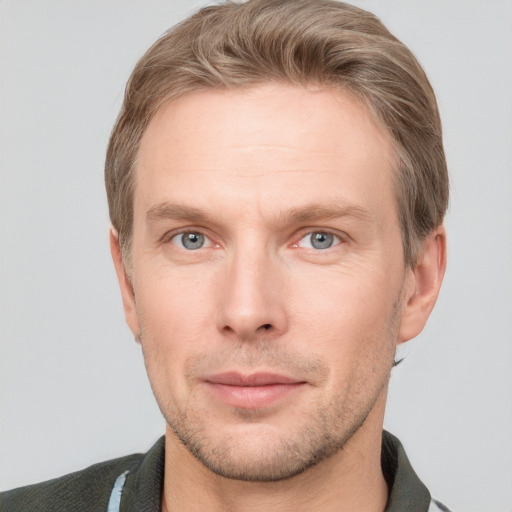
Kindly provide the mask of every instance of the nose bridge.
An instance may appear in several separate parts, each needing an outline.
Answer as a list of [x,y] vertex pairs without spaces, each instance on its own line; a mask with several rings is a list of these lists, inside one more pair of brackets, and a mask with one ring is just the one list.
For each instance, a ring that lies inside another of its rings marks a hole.
[[227,265],[222,297],[220,303],[220,327],[223,332],[235,333],[242,339],[249,339],[262,332],[270,333],[282,333],[286,328],[286,314],[282,294],[283,290],[279,286],[281,269],[277,258],[262,242],[246,240],[234,249]]

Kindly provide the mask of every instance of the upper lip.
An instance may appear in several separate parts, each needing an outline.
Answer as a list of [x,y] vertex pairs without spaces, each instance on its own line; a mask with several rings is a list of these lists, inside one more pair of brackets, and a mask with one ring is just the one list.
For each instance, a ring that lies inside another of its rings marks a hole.
[[244,374],[237,372],[226,372],[209,376],[204,379],[205,381],[210,383],[234,386],[246,387],[285,384],[296,384],[304,381],[283,375],[273,373],[263,372],[248,374]]

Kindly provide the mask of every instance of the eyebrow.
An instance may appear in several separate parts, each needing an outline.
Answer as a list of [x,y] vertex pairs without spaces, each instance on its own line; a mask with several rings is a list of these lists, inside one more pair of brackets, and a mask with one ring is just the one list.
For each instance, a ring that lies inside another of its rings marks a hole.
[[162,202],[149,208],[146,212],[146,219],[155,221],[164,220],[184,220],[198,223],[205,222],[209,219],[209,215],[204,211],[198,208],[188,206],[180,204],[166,202]]
[[[367,222],[371,222],[373,218],[369,211],[360,206],[351,204],[339,204],[335,202],[334,203],[320,204],[314,203],[303,206],[281,211],[277,217],[279,223],[286,225],[329,220],[346,217],[350,217]],[[199,208],[181,204],[167,202],[163,202],[149,208],[146,212],[146,219],[150,221],[173,220],[187,221],[194,223],[205,223],[211,220],[211,215],[206,211]]]
[[283,222],[289,224],[297,224],[309,222],[338,219],[336,218],[350,217],[367,222],[371,222],[373,218],[369,211],[359,205],[347,204],[329,203],[327,204],[312,204],[282,212],[280,217]]

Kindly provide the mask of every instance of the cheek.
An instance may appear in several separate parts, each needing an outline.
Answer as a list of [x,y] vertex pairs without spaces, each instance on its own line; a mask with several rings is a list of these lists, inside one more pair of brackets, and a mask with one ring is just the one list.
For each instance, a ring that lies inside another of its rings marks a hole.
[[357,381],[361,393],[365,393],[364,388],[371,387],[371,382],[377,383],[385,379],[389,372],[395,352],[397,328],[396,313],[396,302],[399,296],[400,284],[388,275],[368,267],[362,273],[336,271],[327,273],[322,278],[317,274],[313,282],[304,274],[296,288],[298,299],[294,305],[294,328],[290,338],[303,344],[301,350],[314,352],[331,367],[330,383],[334,392],[344,394]]
[[348,338],[356,337],[360,340],[366,336],[371,338],[373,334],[380,332],[387,322],[394,309],[394,304],[398,295],[399,286],[389,276],[370,267],[366,267],[355,271],[334,269],[320,273],[316,271],[313,276],[305,272],[301,274],[300,280],[296,280],[295,289],[295,299],[293,305],[297,321],[301,324],[302,328],[337,336],[342,340]]
[[143,285],[135,289],[137,307],[143,342],[143,349],[149,373],[162,373],[171,378],[176,377],[188,357],[192,354],[207,348],[208,342],[212,337],[212,330],[214,326],[214,316],[211,285],[207,280],[199,278],[192,273],[162,272],[140,277]]

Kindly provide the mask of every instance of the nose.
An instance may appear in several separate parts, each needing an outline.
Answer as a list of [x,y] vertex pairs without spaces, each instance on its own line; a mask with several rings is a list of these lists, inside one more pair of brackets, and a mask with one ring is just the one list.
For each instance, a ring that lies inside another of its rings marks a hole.
[[262,251],[257,254],[253,250],[250,255],[246,252],[235,255],[227,265],[221,288],[222,292],[219,296],[219,328],[224,335],[231,335],[242,341],[249,341],[259,339],[263,336],[267,338],[274,338],[284,333],[287,329],[288,320],[285,306],[286,300],[286,294],[282,272],[278,262]]

